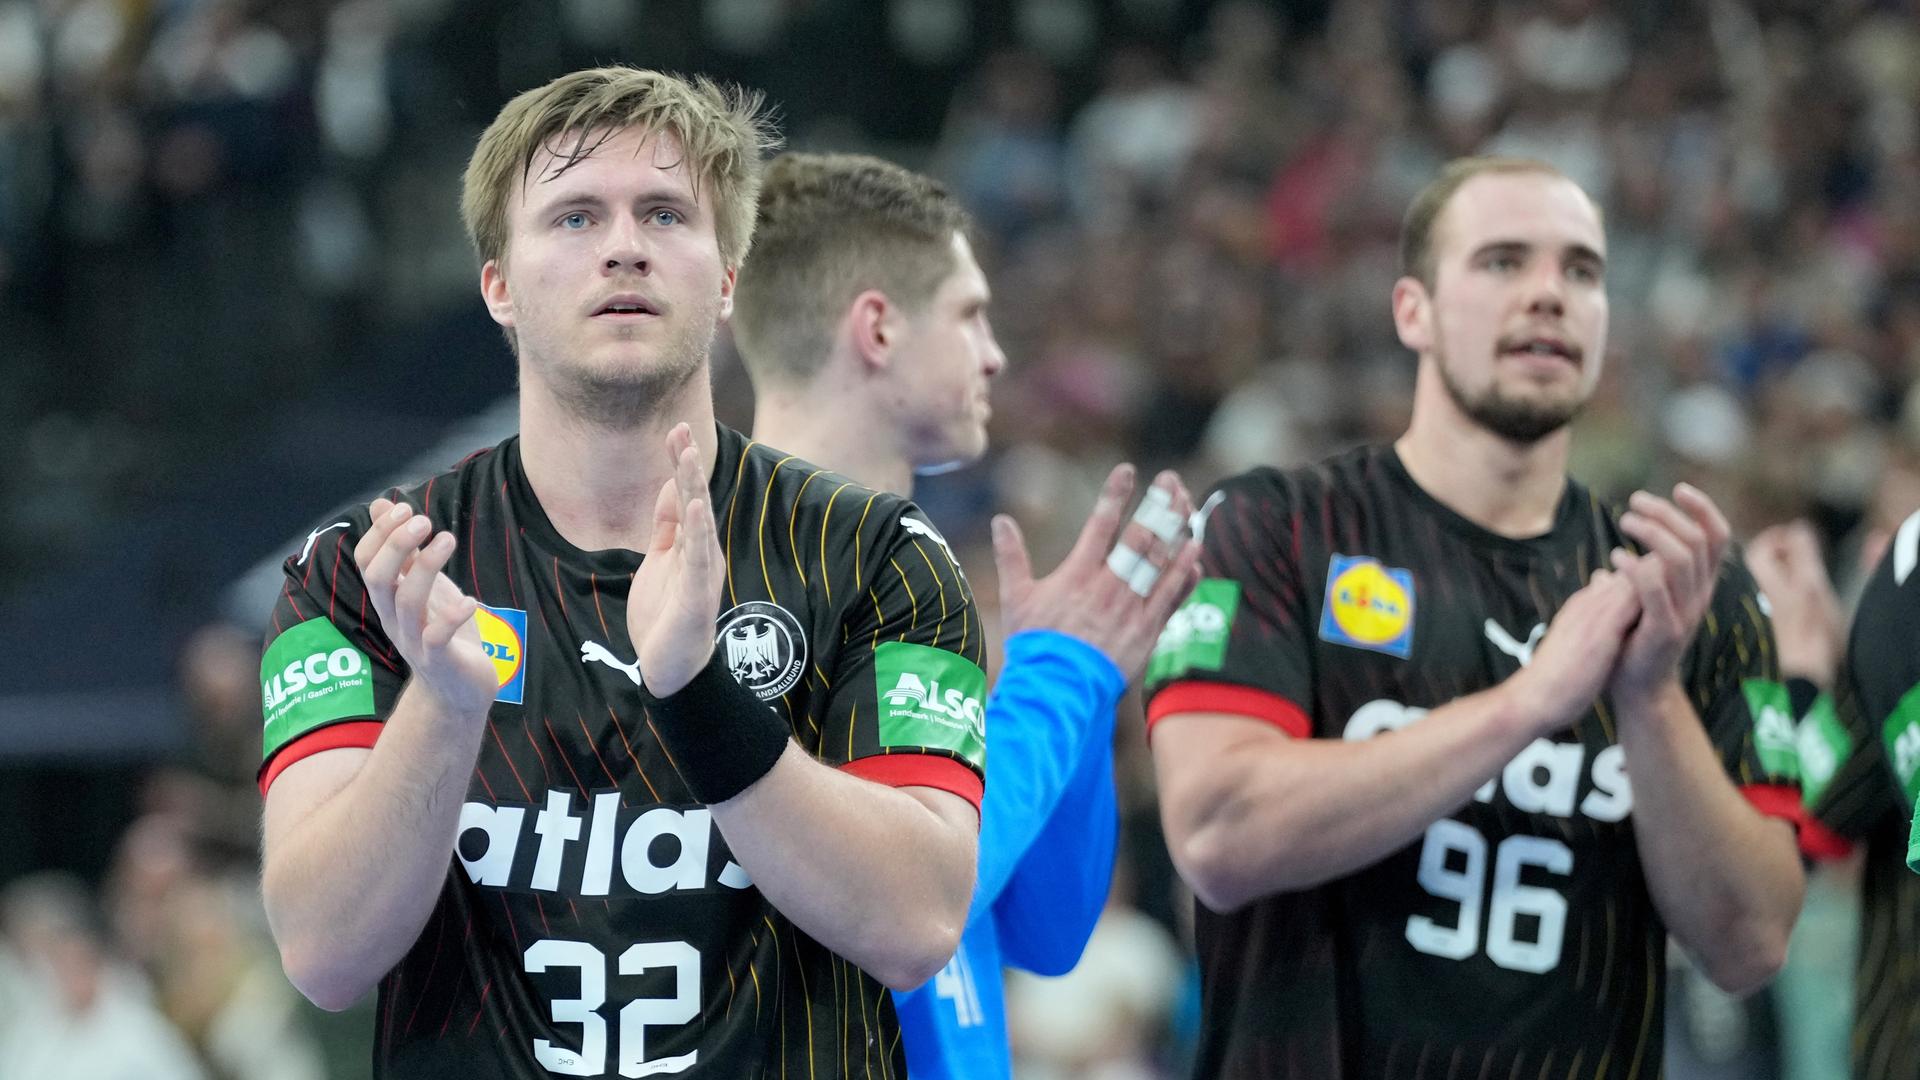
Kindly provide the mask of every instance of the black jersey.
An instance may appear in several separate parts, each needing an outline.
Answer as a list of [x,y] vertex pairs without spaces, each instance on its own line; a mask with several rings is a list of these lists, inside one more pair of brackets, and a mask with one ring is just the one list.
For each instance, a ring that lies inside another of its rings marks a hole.
[[[1657,1076],[1661,1070],[1665,929],[1648,895],[1632,831],[1632,794],[1609,708],[1603,699],[1568,730],[1534,741],[1458,810],[1382,861],[1322,887],[1264,897],[1227,916],[1197,906],[1197,945],[1203,972],[1204,1024],[1196,1076],[1301,1080],[1460,1080],[1547,1076],[1618,1080]],[[1362,740],[1418,721],[1430,709],[1499,683],[1527,663],[1555,613],[1625,539],[1611,510],[1571,483],[1550,533],[1528,540],[1501,538],[1451,511],[1413,483],[1392,449],[1360,448],[1306,468],[1254,471],[1229,480],[1203,503],[1204,579],[1163,635],[1149,672],[1150,722],[1178,712],[1222,712],[1268,720],[1296,737]],[[1730,560],[1682,672],[1692,700],[1735,782],[1773,806],[1795,802],[1793,731],[1778,682],[1771,632],[1749,575]]]
[[[711,1076],[905,1077],[899,1031],[887,989],[798,930],[757,891],[682,778],[644,709],[624,611],[638,553],[578,550],[560,536],[533,497],[514,438],[398,495],[462,541],[446,572],[484,607],[475,615],[500,679],[441,896],[417,943],[379,985],[375,1075],[386,1077]],[[787,720],[798,743],[823,762],[884,784],[938,786],[979,803],[983,746],[983,644],[973,596],[944,541],[907,500],[863,488],[722,428],[710,491],[728,567],[715,648],[738,679]],[[293,760],[333,746],[372,746],[409,673],[370,609],[351,553],[369,523],[364,506],[329,517],[287,564],[263,666],[266,724],[262,790]]]
[[1817,855],[1844,851],[1848,841],[1865,843],[1854,1021],[1851,1043],[1852,1075],[1858,1080],[1907,1080],[1920,1075],[1920,937],[1920,880],[1905,868],[1915,793],[1920,792],[1920,652],[1914,646],[1920,620],[1920,515],[1907,518],[1864,589],[1849,634],[1845,656],[1831,698],[1823,698],[1801,722],[1801,749],[1806,797],[1814,818],[1837,843],[1818,851],[1805,841],[1824,838],[1803,833],[1803,845]]

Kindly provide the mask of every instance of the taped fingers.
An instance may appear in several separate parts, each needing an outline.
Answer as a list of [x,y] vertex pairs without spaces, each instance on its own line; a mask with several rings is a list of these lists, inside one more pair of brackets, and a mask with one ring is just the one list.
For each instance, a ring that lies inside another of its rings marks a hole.
[[1142,526],[1165,544],[1172,545],[1188,526],[1188,515],[1175,508],[1174,493],[1157,483],[1148,490],[1133,516],[1132,521]]
[[1175,476],[1165,472],[1146,493],[1107,560],[1108,568],[1137,595],[1144,598],[1149,596],[1176,552],[1179,541],[1184,538],[1191,509],[1190,502]]

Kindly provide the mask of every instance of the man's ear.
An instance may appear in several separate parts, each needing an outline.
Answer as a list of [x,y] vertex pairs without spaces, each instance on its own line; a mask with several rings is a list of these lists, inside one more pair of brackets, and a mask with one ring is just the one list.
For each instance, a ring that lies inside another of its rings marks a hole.
[[884,293],[876,289],[869,289],[857,295],[844,316],[844,326],[854,352],[867,370],[883,370],[891,365],[893,348],[897,345],[903,330],[901,312],[888,299]]
[[1434,339],[1432,295],[1425,283],[1412,276],[1403,276],[1395,283],[1391,296],[1392,312],[1398,337],[1402,344],[1415,353],[1422,355],[1431,352]]
[[493,320],[502,327],[511,328],[515,326],[514,308],[501,260],[495,259],[486,262],[481,269],[480,284],[483,299]]
[[728,321],[734,309],[734,293],[737,282],[737,267],[729,267],[725,269],[721,285],[721,299],[718,320],[721,324]]

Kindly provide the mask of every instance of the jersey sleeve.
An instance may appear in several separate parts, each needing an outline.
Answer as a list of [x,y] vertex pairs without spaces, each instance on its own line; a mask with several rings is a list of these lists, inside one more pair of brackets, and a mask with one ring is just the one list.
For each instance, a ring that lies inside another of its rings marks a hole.
[[1770,619],[1764,611],[1757,586],[1736,553],[1725,560],[1711,605],[1684,664],[1690,698],[1735,786],[1763,813],[1803,825],[1805,816],[1800,788],[1796,728],[1787,689],[1780,672]]
[[984,788],[986,682],[982,629],[971,589],[943,538],[910,503],[877,503],[856,539],[862,551],[842,627],[843,640],[831,669],[820,754],[825,763],[889,786],[929,786],[959,794],[978,808]]
[[1146,679],[1149,729],[1163,717],[1183,712],[1216,712],[1242,715],[1272,723],[1298,738],[1309,735],[1311,628],[1301,570],[1304,558],[1290,508],[1280,489],[1251,474],[1227,481],[1204,502],[1198,531],[1202,542],[1202,579],[1163,631],[1151,659]]
[[1847,840],[1861,840],[1890,813],[1908,814],[1920,789],[1920,650],[1913,649],[1914,636],[1920,632],[1920,575],[1913,572],[1920,559],[1920,514],[1915,515],[1897,532],[1894,544],[1870,577],[1857,606],[1833,692],[1815,705],[1801,721],[1800,740],[1808,805],[1818,823]]
[[263,744],[259,783],[263,796],[283,769],[308,756],[328,749],[372,746],[407,677],[407,666],[379,625],[351,553],[370,522],[364,507],[325,520],[284,563],[284,580],[271,617],[262,660]]
[[996,922],[1005,962],[1040,974],[1061,974],[1075,965],[1108,899],[1117,841],[1118,810],[1112,774],[1112,736],[1115,711],[1126,684],[1125,676],[1104,653],[1079,639],[1051,630],[1026,630],[1007,640],[1004,665],[987,707],[994,738],[993,773],[983,803],[975,893],[969,924],[989,915]]

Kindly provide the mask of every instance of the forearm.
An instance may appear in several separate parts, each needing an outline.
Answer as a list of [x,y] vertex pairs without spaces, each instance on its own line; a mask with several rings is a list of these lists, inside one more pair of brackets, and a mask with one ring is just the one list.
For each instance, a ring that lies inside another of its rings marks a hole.
[[870,782],[822,765],[791,742],[773,769],[737,796],[710,807],[734,857],[768,901],[811,937],[895,990],[918,986],[947,963],[958,943],[974,882],[975,824],[969,811],[965,824],[946,819],[907,791]]
[[1651,895],[1671,932],[1721,988],[1738,993],[1753,990],[1770,979],[1784,961],[1788,939],[1801,905],[1805,879],[1789,824],[1764,817],[1733,786],[1682,688],[1671,682],[1642,701],[1615,701],[1621,744],[1633,783],[1635,836]]
[[1102,808],[1065,805],[1070,789],[1085,797],[1097,794],[1097,780],[1084,774],[1095,770],[1111,776],[1113,716],[1126,682],[1112,662],[1090,646],[1057,632],[1031,631],[1009,639],[1007,661],[986,709],[993,771],[983,799],[976,881],[970,920],[981,916],[999,900],[1014,875],[1054,869],[1049,860],[1027,859],[1058,813],[1075,816],[1113,811],[1110,795]]
[[1162,772],[1164,814],[1175,863],[1203,901],[1216,911],[1229,911],[1259,896],[1308,889],[1375,863],[1463,804],[1533,738],[1533,725],[1510,695],[1498,687],[1453,702],[1400,729],[1365,740],[1287,739],[1259,730],[1235,744],[1209,747],[1204,768]]
[[269,798],[261,885],[269,922],[289,978],[315,1003],[330,1009],[344,1008],[373,987],[411,948],[434,908],[447,876],[460,815],[484,724],[439,715],[429,695],[411,688],[400,696],[376,743],[347,782],[296,818],[297,785],[314,780],[299,771],[309,765],[325,767],[325,753],[283,772]]
[[1118,810],[1110,746],[1087,747],[1077,771],[990,908],[983,912],[978,888],[970,921],[992,917],[997,928],[1004,964],[1044,975],[1061,975],[1074,968],[1103,912],[1111,890],[1118,836]]

